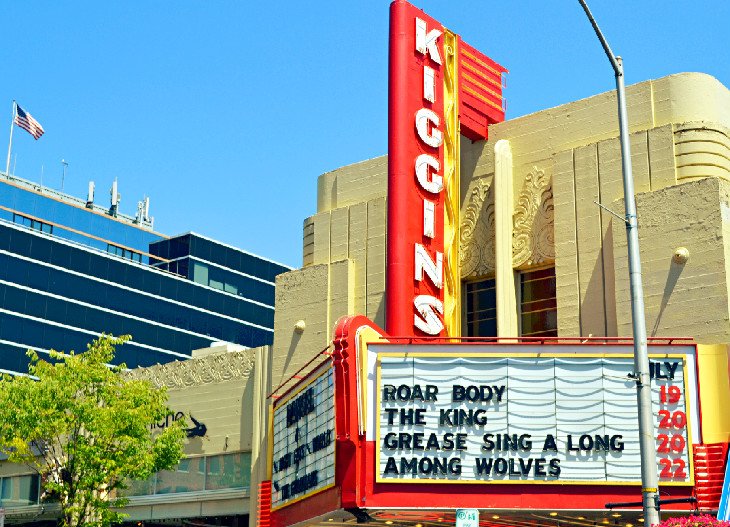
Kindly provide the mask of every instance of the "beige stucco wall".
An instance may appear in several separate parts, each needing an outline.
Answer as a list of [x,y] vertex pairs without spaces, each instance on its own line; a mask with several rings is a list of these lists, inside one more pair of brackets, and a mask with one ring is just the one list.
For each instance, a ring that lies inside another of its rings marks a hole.
[[[653,192],[642,193],[637,196],[637,203],[647,331],[648,336],[692,336],[700,343],[730,342],[730,321],[728,311],[728,272],[727,268],[730,227],[730,183],[716,178],[704,178]],[[626,243],[623,224],[614,221],[616,307],[619,335],[631,335],[630,289]],[[689,251],[689,258],[684,264],[673,260],[675,250],[683,247]],[[617,201],[615,207],[622,207],[622,201]]]
[[[276,306],[274,332],[273,386],[279,385],[331,342],[333,326],[341,316],[358,313],[366,315],[380,325],[384,325],[385,260],[386,242],[386,183],[387,169],[386,158],[382,157],[345,167],[319,177],[318,213],[304,221],[303,269],[278,275],[276,281]],[[301,319],[306,326],[303,332],[295,331],[295,325]]]
[[[618,200],[623,197],[616,96],[612,91],[491,126],[489,141],[472,142],[462,139],[461,173],[462,219],[461,256],[462,279],[494,275],[494,192],[495,142],[506,139],[512,152],[513,216],[513,270],[555,264],[557,279],[558,326],[560,336],[626,335],[625,244],[623,228],[616,218],[592,202],[597,201],[623,215]],[[661,192],[682,183],[697,182],[695,199],[716,210],[706,218],[720,234],[714,249],[708,238],[699,244],[716,267],[712,323],[693,312],[692,323],[676,326],[682,304],[691,305],[690,271],[683,274],[656,329],[657,335],[678,334],[728,341],[721,322],[728,317],[724,226],[720,227],[721,183],[701,183],[702,178],[730,179],[730,92],[713,77],[698,73],[683,73],[627,87],[633,170],[640,214],[645,213],[648,232],[640,232],[647,255],[644,265],[650,331],[655,320],[654,301],[663,297],[669,265],[664,256],[651,257],[681,227],[673,223],[648,223],[662,200],[666,203],[673,191]],[[381,326],[384,320],[385,234],[387,179],[387,157],[382,157],[341,168],[319,177],[317,213],[304,222],[303,267],[278,278],[273,366],[276,379],[284,379],[329,343],[338,314],[365,314]],[[681,233],[684,238],[701,240],[709,228],[695,221]],[[294,333],[294,323],[303,319],[307,327],[298,337]],[[343,261],[349,261],[346,281],[342,277]],[[332,287],[334,279],[348,287]]]
[[[564,336],[609,336],[618,334],[617,323],[614,260],[616,237],[612,224],[617,220],[609,213],[595,205],[594,200],[610,207],[623,191],[615,92],[607,93],[495,125],[490,130],[491,137],[487,145],[474,144],[468,157],[475,168],[464,201],[481,177],[489,180],[494,170],[493,149],[490,144],[500,139],[509,140],[513,154],[514,190],[516,213],[520,203],[529,193],[524,191],[527,175],[542,170],[551,180],[554,217],[554,258],[557,280],[559,335]],[[675,75],[630,86],[627,91],[633,171],[636,193],[651,192],[698,177],[730,177],[730,143],[726,129],[730,115],[730,92],[715,79],[703,74],[690,73]],[[537,237],[540,225],[534,225],[530,236]],[[622,216],[623,209],[613,209]]]
[[[261,437],[260,416],[260,405],[265,405],[269,391],[267,361],[272,349],[266,347],[229,352],[210,349],[212,353],[188,360],[134,370],[133,375],[150,380],[155,386],[166,386],[168,391],[168,406],[175,412],[183,412],[188,418],[188,427],[193,426],[189,415],[207,427],[205,436],[185,439],[185,456],[213,455],[236,452],[252,452],[252,465],[257,466],[258,446],[253,441]],[[138,521],[248,514],[257,496],[255,488],[206,492],[194,498],[184,494],[173,494],[133,497],[125,508],[130,521]]]
[[189,456],[241,451],[251,451],[254,408],[254,384],[252,377],[256,349],[233,352],[213,354],[198,358],[136,370],[133,375],[150,380],[155,386],[166,386],[168,394],[168,406],[175,412],[183,412],[188,420],[188,426],[192,428],[191,415],[208,428],[204,437],[187,438],[185,445],[185,454]]

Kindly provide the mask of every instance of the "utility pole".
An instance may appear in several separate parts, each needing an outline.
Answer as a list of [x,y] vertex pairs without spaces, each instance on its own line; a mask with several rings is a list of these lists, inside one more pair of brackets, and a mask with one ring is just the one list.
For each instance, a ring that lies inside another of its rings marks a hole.
[[579,0],[614,70],[618,103],[618,111],[624,192],[631,299],[634,348],[634,377],[637,389],[641,467],[642,501],[645,525],[649,527],[660,523],[657,467],[648,356],[643,291],[639,246],[637,218],[631,160],[626,103],[623,63],[621,58],[614,55],[584,0]]

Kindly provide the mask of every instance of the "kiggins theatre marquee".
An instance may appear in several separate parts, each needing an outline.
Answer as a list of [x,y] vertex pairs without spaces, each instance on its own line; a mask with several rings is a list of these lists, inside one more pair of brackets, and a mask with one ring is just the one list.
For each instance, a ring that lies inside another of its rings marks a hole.
[[[631,339],[552,339],[530,343],[493,343],[428,341],[390,337],[363,316],[343,318],[337,326],[331,357],[280,398],[275,406],[273,431],[272,524],[278,526],[311,523],[347,511],[363,518],[388,518],[403,511],[450,511],[459,507],[502,511],[517,510],[537,512],[577,510],[600,514],[609,502],[636,502],[641,493],[637,407]],[[698,399],[698,359],[696,345],[687,340],[665,339],[649,343],[657,468],[662,499],[686,500],[707,484],[706,475],[696,472],[697,456],[703,456],[700,403]],[[688,503],[678,503],[662,509],[688,510]]]

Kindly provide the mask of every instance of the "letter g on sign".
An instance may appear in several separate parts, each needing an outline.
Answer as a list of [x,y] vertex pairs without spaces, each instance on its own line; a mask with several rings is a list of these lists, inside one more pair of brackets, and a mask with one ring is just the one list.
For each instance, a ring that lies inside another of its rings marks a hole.
[[[432,110],[425,108],[420,108],[416,114],[416,128],[419,138],[426,144],[434,148],[440,147],[443,141],[443,134],[438,128],[440,121],[439,116]],[[431,131],[429,129],[429,123],[432,123]]]

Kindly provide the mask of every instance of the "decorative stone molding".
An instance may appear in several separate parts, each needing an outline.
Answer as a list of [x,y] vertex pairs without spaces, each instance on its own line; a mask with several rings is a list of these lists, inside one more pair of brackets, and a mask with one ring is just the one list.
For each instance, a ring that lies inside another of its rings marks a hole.
[[174,389],[215,383],[235,379],[246,379],[250,377],[254,366],[254,353],[250,350],[234,352],[225,352],[213,354],[204,357],[158,365],[130,371],[130,375],[135,378],[148,380],[156,387],[165,386],[169,389]]
[[730,130],[720,124],[707,122],[688,122],[675,125],[674,136],[677,176],[677,182],[685,182],[710,177],[715,177],[730,181]]
[[517,201],[513,218],[514,223],[513,238],[513,267],[517,269],[553,262],[555,258],[554,239],[554,209],[551,177],[546,175],[543,170],[534,167],[532,171],[526,176],[524,184]]
[[313,216],[304,220],[303,229],[303,267],[305,267],[314,264],[314,248],[315,226]]
[[491,180],[480,178],[475,181],[469,193],[466,205],[461,212],[460,241],[460,256],[461,276],[465,279],[494,274],[495,233],[494,228],[494,200]]
[[[530,266],[553,263],[555,258],[554,239],[554,210],[551,178],[535,166],[525,179],[522,190],[518,197],[513,218],[513,266],[517,269],[525,268]],[[460,256],[461,274],[464,279],[474,278],[493,274],[495,270],[494,264],[495,252],[494,199],[491,180],[481,178],[475,181],[469,192],[461,217],[461,244]]]

